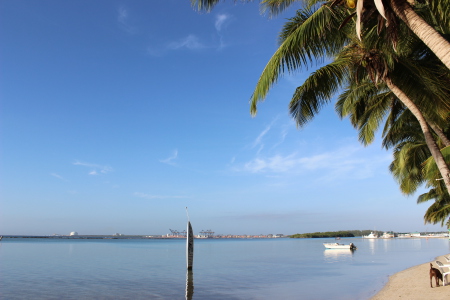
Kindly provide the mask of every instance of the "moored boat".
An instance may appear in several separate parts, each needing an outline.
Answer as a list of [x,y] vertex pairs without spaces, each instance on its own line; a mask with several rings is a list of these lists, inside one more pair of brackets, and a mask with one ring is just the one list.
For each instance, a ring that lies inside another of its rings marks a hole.
[[393,238],[395,237],[394,233],[390,232],[384,232],[382,236],[379,237],[385,239]]
[[368,235],[362,237],[365,238],[370,239],[374,239],[378,238],[378,236],[372,232]]
[[348,244],[330,243],[323,243],[324,247],[328,249],[356,249],[356,246],[352,243]]

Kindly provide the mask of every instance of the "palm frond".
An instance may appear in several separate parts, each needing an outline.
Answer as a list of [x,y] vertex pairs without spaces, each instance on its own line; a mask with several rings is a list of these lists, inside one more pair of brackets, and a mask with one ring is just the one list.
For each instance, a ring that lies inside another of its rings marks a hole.
[[290,103],[289,108],[291,115],[294,119],[299,127],[303,126],[315,116],[325,104],[329,103],[333,96],[339,89],[345,81],[348,76],[348,64],[350,60],[343,58],[341,58],[313,72],[301,86],[297,88]]
[[204,11],[209,12],[222,0],[191,0],[191,6],[198,10],[199,11]]
[[[295,30],[287,30],[291,33],[285,37],[282,43],[266,65],[258,81],[250,101],[251,105],[250,109],[252,114],[256,114],[258,102],[264,100],[272,85],[286,72],[293,72],[298,69],[307,68],[312,64],[321,63],[324,58],[338,53],[348,40],[345,34],[341,32],[336,32],[332,29],[338,27],[339,15],[343,14],[342,8],[337,7],[332,9],[327,6],[323,6],[314,11],[310,10],[304,10],[298,13],[296,18],[291,20],[299,23],[295,26]],[[287,26],[292,29],[292,23]]]
[[282,12],[290,6],[295,2],[297,2],[300,0],[262,0],[261,3],[261,12],[264,13],[268,12],[270,17],[271,16],[275,16]]
[[422,162],[429,157],[430,154],[428,149],[424,143],[418,143],[406,142],[400,144],[399,147],[394,150],[394,159],[389,168],[394,177],[399,184],[401,192],[407,195],[412,195],[424,181],[423,172],[423,167]]

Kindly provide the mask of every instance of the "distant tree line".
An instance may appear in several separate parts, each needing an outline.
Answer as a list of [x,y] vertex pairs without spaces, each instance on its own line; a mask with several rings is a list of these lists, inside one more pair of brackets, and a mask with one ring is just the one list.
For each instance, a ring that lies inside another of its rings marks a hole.
[[348,230],[346,231],[339,231],[325,232],[321,232],[297,234],[291,235],[290,238],[322,238],[343,237],[351,237],[367,235],[375,231],[371,230]]

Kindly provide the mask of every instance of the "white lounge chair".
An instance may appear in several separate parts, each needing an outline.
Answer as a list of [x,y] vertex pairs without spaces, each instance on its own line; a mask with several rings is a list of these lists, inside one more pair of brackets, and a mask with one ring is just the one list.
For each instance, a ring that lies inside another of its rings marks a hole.
[[450,263],[450,255],[448,256],[444,256],[444,257],[448,263],[449,261]]
[[[446,278],[447,275],[450,275],[450,264],[444,264],[439,261],[435,261],[435,262],[439,268],[442,274],[443,280],[443,284],[445,287],[447,281]],[[445,273],[444,268],[448,268],[448,271],[446,272]]]

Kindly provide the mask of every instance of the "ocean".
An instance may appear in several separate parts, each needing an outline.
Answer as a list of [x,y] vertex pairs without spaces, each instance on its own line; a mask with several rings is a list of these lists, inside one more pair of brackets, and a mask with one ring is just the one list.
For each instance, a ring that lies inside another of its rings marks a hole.
[[193,273],[187,286],[185,240],[181,239],[64,239],[4,238],[0,243],[0,299],[198,299],[218,300],[259,299],[309,299],[361,300],[368,299],[379,291],[388,280],[388,276],[407,268],[433,260],[437,256],[450,253],[450,241],[446,239],[386,239],[370,240],[358,238],[344,238],[339,243],[353,243],[359,248],[352,252],[348,250],[326,250],[321,243],[334,241],[334,239],[195,239]]

